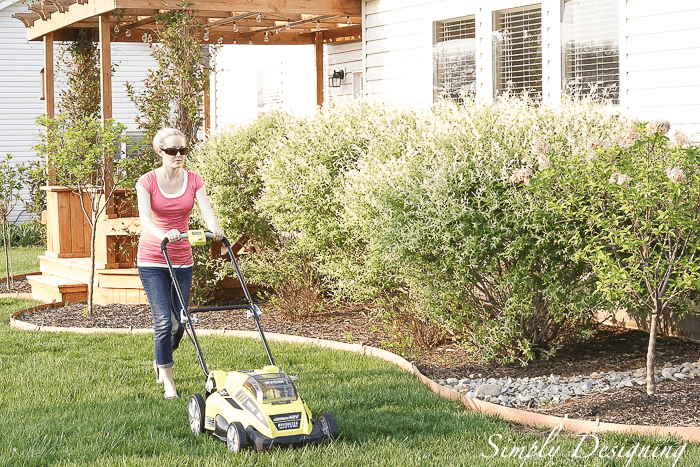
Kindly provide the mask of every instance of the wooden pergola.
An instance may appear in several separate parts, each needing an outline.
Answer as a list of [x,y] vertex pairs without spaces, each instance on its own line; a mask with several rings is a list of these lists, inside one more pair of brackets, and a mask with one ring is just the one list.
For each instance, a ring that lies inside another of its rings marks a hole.
[[[189,0],[185,9],[196,12],[201,27],[199,33],[202,43],[245,44],[314,44],[316,49],[316,74],[317,104],[323,104],[323,43],[360,40],[361,36],[361,0]],[[158,30],[156,26],[156,15],[183,8],[181,1],[163,0],[45,0],[27,5],[27,13],[17,13],[12,16],[25,24],[28,41],[43,40],[45,54],[45,85],[46,111],[51,118],[54,113],[53,41],[72,41],[78,29],[93,29],[98,31],[102,70],[110,70],[111,55],[109,44],[113,42],[158,42]],[[105,71],[102,75],[102,117],[111,119],[111,75]]]
[[[323,44],[329,43],[361,40],[361,0],[190,0],[185,4],[180,0],[42,0],[27,5],[27,12],[12,15],[25,24],[28,41],[44,41],[44,94],[46,116],[55,117],[54,68],[54,41],[73,41],[79,29],[96,30],[100,55],[101,115],[103,122],[112,117],[111,42],[158,42],[157,15],[184,9],[195,12],[200,27],[197,32],[202,44],[251,44],[288,45],[311,44],[315,46],[316,88],[317,104],[322,105],[325,77],[323,71]],[[42,275],[31,278],[33,293],[36,285],[38,298],[76,301],[86,286],[84,259],[90,255],[89,238],[90,226],[83,217],[78,195],[67,187],[47,186],[47,252],[40,259]],[[145,299],[138,276],[124,250],[124,239],[139,229],[137,212],[118,191],[112,204],[95,224],[97,229],[96,262],[96,303],[143,303]],[[205,99],[205,133],[208,132],[208,99]]]

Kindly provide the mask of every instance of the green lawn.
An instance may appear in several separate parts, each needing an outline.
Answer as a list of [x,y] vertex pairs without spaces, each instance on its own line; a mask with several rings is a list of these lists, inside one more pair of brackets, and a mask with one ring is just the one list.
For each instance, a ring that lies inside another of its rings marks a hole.
[[[12,272],[16,275],[35,272],[39,271],[39,263],[38,256],[44,254],[46,248],[42,246],[42,247],[11,247],[12,259]],[[4,247],[0,247],[0,277],[4,277],[6,273],[6,268]]]
[[[342,436],[330,445],[263,452],[248,451],[236,454],[227,451],[224,443],[205,435],[196,437],[189,431],[186,409],[189,394],[203,392],[203,377],[191,345],[187,339],[176,354],[175,372],[182,398],[171,402],[163,399],[161,386],[155,383],[152,367],[152,336],[56,334],[9,329],[9,312],[27,306],[27,301],[4,299],[0,304],[0,403],[2,418],[0,425],[0,466],[179,466],[215,467],[232,466],[464,466],[700,466],[700,448],[689,444],[678,458],[624,458],[637,444],[676,454],[682,444],[672,439],[657,439],[626,435],[603,435],[587,438],[578,455],[590,454],[598,440],[599,446],[623,451],[623,458],[571,458],[581,438],[560,433],[541,451],[543,456],[518,460],[516,453],[541,450],[549,430],[540,435],[516,433],[500,420],[464,410],[461,405],[437,397],[414,377],[379,359],[306,345],[270,344],[278,364],[290,374],[298,376],[297,386],[315,415],[324,410],[334,413]],[[202,337],[201,342],[209,368],[227,370],[257,368],[265,364],[266,357],[259,341],[218,337]]]

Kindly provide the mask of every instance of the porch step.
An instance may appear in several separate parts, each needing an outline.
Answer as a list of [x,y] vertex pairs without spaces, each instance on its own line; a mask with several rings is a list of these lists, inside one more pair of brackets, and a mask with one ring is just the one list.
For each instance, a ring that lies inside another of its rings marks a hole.
[[[147,300],[136,268],[120,269],[99,269],[95,270],[94,282],[93,302],[97,304],[111,304],[115,303],[128,304],[146,304]],[[85,291],[81,299],[87,297],[87,285],[90,279],[90,257],[72,258],[58,258],[48,255],[39,256],[40,264],[40,270],[43,276],[61,278],[64,284],[83,284]],[[55,288],[48,292],[45,285],[38,285],[32,289],[33,296],[37,299],[50,301],[54,299],[58,301],[62,300]],[[75,301],[74,295],[68,300]]]
[[46,274],[40,275],[31,275],[26,277],[32,289],[32,297],[49,303],[53,301],[62,302],[78,302],[84,300],[87,296],[87,284],[82,282],[62,277]]
[[75,281],[82,282],[86,285],[89,281],[90,273],[90,258],[57,258],[46,255],[39,256],[40,270],[44,275],[50,275],[69,278]]

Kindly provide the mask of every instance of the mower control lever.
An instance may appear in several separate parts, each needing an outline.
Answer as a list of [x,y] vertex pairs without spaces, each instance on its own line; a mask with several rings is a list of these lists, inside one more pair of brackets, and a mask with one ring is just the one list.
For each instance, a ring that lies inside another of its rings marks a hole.
[[[180,240],[184,240],[189,238],[191,234],[199,239],[203,237],[209,239],[213,239],[213,233],[208,231],[194,230],[189,231],[181,233],[180,236]],[[166,246],[169,242],[169,240],[166,236],[161,243],[161,250],[165,250]],[[221,241],[228,245],[228,240],[224,237]]]

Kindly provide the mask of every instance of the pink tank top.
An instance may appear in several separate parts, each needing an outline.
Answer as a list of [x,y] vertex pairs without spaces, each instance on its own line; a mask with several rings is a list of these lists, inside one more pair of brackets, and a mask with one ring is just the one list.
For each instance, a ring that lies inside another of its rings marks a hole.
[[[188,229],[189,216],[194,204],[196,192],[204,185],[202,178],[196,173],[185,170],[182,190],[174,194],[167,194],[162,191],[157,182],[155,171],[147,172],[136,182],[150,193],[152,217],[155,224],[164,232],[174,229],[185,233]],[[141,235],[138,247],[137,266],[166,266],[165,258],[161,250],[161,241],[144,229]],[[170,261],[174,265],[192,266],[193,262],[191,246],[187,240],[168,243],[167,248]]]

